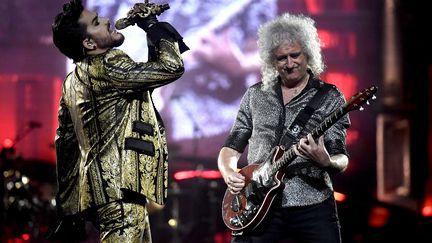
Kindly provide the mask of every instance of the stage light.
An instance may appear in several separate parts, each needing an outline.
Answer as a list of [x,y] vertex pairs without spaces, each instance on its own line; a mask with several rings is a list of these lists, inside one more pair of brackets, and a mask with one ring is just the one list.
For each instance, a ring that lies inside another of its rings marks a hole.
[[21,238],[25,241],[28,241],[30,239],[30,235],[28,234],[22,234]]
[[424,217],[432,217],[432,179],[429,179],[426,186],[425,195],[424,200],[422,204],[421,213]]
[[6,189],[8,190],[12,190],[13,187],[14,189],[14,183],[11,181],[6,184]]
[[8,178],[12,176],[13,176],[14,172],[13,170],[8,170],[3,172],[3,176],[6,178]]
[[389,209],[384,207],[378,206],[373,206],[370,210],[368,221],[368,225],[373,228],[380,228],[384,227],[388,223],[390,216],[391,213]]
[[13,147],[14,143],[12,139],[7,138],[5,139],[4,139],[2,143],[2,147],[5,149],[9,149]]
[[342,202],[346,200],[346,195],[338,192],[334,192],[334,196],[336,201],[338,202]]
[[432,215],[432,206],[424,206],[422,210],[422,215],[426,217],[431,217]]
[[327,30],[321,29],[318,30],[318,34],[319,36],[321,41],[320,44],[323,49],[332,48],[336,47],[336,46],[340,45],[339,36],[338,34]]
[[206,171],[202,171],[201,176],[202,178],[207,179],[217,179],[222,178],[221,173],[219,171],[213,170],[210,170]]
[[305,4],[308,12],[311,14],[319,14],[323,12],[324,10],[324,5],[323,1],[311,0],[305,0]]
[[23,185],[21,182],[15,182],[15,188],[20,189]]
[[27,176],[22,176],[21,180],[24,185],[28,184],[30,180],[29,179]]
[[178,224],[177,220],[175,219],[169,219],[168,221],[168,225],[173,228],[177,228]]
[[221,178],[221,175],[219,171],[215,170],[208,170],[204,171],[198,170],[191,170],[187,171],[181,171],[175,172],[173,176],[175,180],[182,180],[194,178],[199,177],[199,178],[208,179],[217,179]]
[[193,178],[195,177],[195,171],[177,171],[179,172],[175,172],[173,176],[175,180],[183,180]]

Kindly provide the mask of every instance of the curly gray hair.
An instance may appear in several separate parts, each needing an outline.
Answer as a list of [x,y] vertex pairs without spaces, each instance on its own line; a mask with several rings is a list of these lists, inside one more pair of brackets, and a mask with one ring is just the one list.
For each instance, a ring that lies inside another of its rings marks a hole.
[[262,25],[258,31],[258,41],[259,53],[263,63],[261,72],[263,77],[264,88],[267,88],[275,82],[278,75],[278,73],[273,64],[275,57],[273,51],[284,41],[295,42],[297,41],[301,46],[308,61],[308,67],[314,76],[319,76],[325,68],[321,52],[320,42],[314,20],[301,14],[297,15],[286,13],[277,18]]

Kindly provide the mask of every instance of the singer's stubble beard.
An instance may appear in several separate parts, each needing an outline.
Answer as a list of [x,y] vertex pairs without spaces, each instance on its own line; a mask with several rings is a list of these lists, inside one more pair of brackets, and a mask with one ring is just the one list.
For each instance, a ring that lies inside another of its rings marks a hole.
[[123,34],[118,32],[112,32],[110,36],[109,37],[111,38],[95,38],[95,42],[96,42],[99,48],[111,48],[121,46],[123,43],[125,38]]

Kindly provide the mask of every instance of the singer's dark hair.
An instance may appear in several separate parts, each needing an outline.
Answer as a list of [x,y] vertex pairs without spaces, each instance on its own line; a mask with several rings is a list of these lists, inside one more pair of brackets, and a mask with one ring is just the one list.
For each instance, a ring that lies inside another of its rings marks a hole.
[[84,9],[83,5],[81,0],[71,0],[70,2],[63,5],[63,11],[56,16],[52,25],[53,39],[55,46],[59,49],[61,53],[70,58],[75,62],[78,62],[86,57],[86,53],[83,47],[82,42],[88,36],[86,30],[86,26],[78,23],[81,14]]

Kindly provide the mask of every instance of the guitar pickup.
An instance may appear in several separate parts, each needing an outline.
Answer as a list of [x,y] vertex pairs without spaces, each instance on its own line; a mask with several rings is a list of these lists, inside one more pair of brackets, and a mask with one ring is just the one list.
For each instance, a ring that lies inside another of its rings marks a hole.
[[231,206],[231,210],[235,212],[238,212],[240,209],[240,198],[238,197],[241,197],[237,194],[235,194],[232,199]]
[[265,193],[264,191],[265,187],[258,183],[254,181],[251,181],[245,188],[245,194],[246,198],[252,202],[257,203],[258,203],[265,197]]

